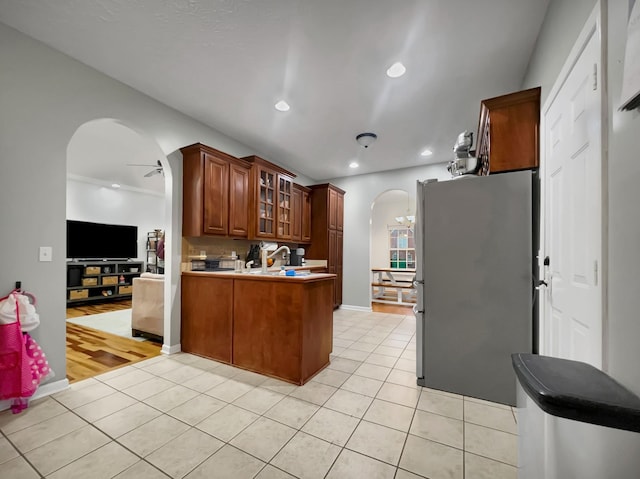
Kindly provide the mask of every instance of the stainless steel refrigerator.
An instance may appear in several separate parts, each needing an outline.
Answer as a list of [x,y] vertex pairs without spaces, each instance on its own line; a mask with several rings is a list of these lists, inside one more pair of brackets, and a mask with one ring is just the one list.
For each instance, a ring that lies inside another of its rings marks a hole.
[[417,302],[415,307],[417,346],[417,383],[423,386],[510,405],[516,404],[516,379],[511,364],[511,354],[517,352],[532,352],[534,339],[535,289],[537,268],[534,264],[534,253],[537,249],[538,220],[537,207],[537,172],[527,170],[486,176],[466,176],[448,181],[418,181],[415,234],[417,263],[416,274]]

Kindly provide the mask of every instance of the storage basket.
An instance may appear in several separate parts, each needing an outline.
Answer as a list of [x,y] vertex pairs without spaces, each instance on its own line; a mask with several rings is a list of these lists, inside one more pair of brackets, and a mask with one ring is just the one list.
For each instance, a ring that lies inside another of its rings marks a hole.
[[132,292],[132,286],[130,285],[126,285],[122,286],[119,286],[118,290],[118,294],[131,294]]
[[69,298],[70,300],[79,299],[83,299],[88,298],[88,289],[79,289],[77,290],[70,290],[69,293]]

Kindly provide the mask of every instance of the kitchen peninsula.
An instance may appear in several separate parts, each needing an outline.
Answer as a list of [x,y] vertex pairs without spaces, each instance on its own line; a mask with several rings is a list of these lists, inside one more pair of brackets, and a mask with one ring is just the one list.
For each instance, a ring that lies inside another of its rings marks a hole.
[[332,350],[333,322],[333,302],[335,274],[314,273],[305,275],[287,276],[225,272],[186,272],[182,272],[182,325],[181,342],[183,351],[224,362],[245,369],[300,385],[304,383],[329,364],[329,355]]

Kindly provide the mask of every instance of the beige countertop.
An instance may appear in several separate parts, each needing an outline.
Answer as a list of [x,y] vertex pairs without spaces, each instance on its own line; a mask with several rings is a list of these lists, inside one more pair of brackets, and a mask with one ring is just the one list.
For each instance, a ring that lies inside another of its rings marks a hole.
[[261,272],[260,268],[255,268],[249,273],[240,273],[232,271],[186,271],[182,272],[182,276],[192,276],[215,277],[234,279],[265,281],[298,281],[307,282],[337,278],[335,274],[321,273],[315,273],[307,267],[290,267],[286,270],[292,269],[301,273],[294,276],[279,275],[279,269],[270,268],[266,274]]

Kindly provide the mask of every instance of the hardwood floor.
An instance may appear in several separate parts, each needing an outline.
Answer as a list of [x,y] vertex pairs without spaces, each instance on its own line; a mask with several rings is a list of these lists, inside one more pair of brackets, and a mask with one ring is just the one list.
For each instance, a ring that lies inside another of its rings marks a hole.
[[67,307],[66,314],[66,318],[73,318],[102,313],[131,308],[132,301],[130,300],[125,300],[101,303],[89,303],[71,307]]
[[[66,376],[70,382],[86,379],[105,372],[156,356],[160,355],[161,344],[150,341],[137,341],[83,326],[66,322],[66,351],[67,367]],[[74,318],[111,311],[131,308],[131,300],[111,303],[91,304],[84,306],[78,306],[67,309],[67,318]]]
[[414,315],[413,310],[411,306],[395,305],[391,304],[383,303],[372,302],[372,311],[392,314],[409,315]]

